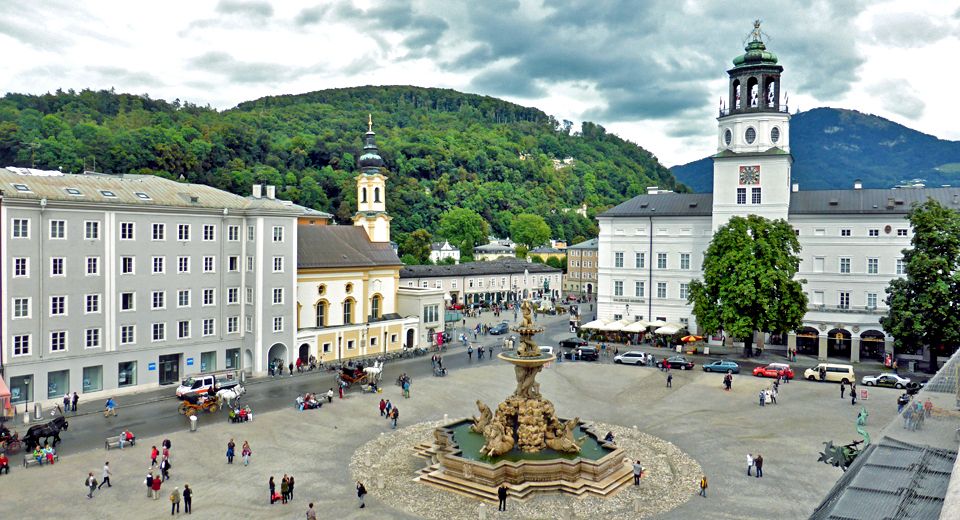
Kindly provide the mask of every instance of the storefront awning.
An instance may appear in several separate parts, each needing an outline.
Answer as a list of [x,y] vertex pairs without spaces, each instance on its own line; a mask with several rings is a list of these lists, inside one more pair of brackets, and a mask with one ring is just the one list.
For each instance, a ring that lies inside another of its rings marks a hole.
[[590,329],[603,330],[603,327],[610,322],[606,320],[599,320],[599,319],[587,323],[581,326],[582,329]]
[[649,326],[649,322],[644,321],[640,320],[629,324],[625,326],[622,330],[623,332],[632,333],[637,333],[646,332]]

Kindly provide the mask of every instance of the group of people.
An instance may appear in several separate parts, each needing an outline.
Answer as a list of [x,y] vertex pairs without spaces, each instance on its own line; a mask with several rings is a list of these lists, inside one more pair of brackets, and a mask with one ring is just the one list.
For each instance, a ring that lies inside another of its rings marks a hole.
[[[164,439],[161,445],[162,451],[155,446],[152,446],[150,455],[151,461],[151,469],[157,467],[160,471],[160,476],[159,480],[164,481],[170,479],[170,469],[172,466],[170,459],[170,449],[173,443],[168,439]],[[159,482],[157,482],[155,488],[158,493],[160,487]]]
[[252,421],[253,417],[252,411],[249,405],[241,405],[238,403],[229,411],[229,420],[234,423]]
[[[856,381],[852,381],[850,384],[850,393],[851,405],[855,405],[857,400]],[[840,398],[843,399],[846,388],[846,384],[841,380],[840,387]],[[821,366],[821,372],[825,371]],[[823,380],[823,376],[821,374],[821,380]]]
[[275,477],[271,476],[268,483],[270,492],[270,503],[274,504],[278,501],[285,504],[293,500],[295,481],[293,476],[284,474],[281,481],[279,493],[276,489]]
[[905,409],[902,413],[904,420],[904,428],[912,431],[922,429],[924,421],[932,415],[933,404],[929,397],[922,403],[918,401],[914,404],[906,404],[899,407]]
[[762,455],[758,453],[755,458],[752,454],[748,453],[747,458],[747,476],[751,476],[751,470],[754,470],[754,476],[757,478],[761,478],[763,475],[763,459]]
[[431,358],[432,369],[435,376],[445,376],[447,372],[443,366],[443,362],[442,357],[438,354],[434,354]]
[[56,453],[55,449],[46,442],[42,448],[38,444],[35,448],[32,454],[37,461],[42,466],[45,462],[51,465],[54,464]]
[[69,393],[65,393],[63,400],[63,411],[65,412],[69,411],[76,412],[79,399],[77,392],[73,392],[72,397]]
[[399,410],[391,403],[389,399],[381,399],[379,405],[380,416],[385,418],[391,422],[391,428],[395,430],[399,416]]
[[[252,451],[248,442],[249,441],[244,441],[241,451],[241,456],[245,467],[249,465],[250,456],[252,455]],[[232,437],[227,444],[226,456],[228,464],[232,464],[235,457],[235,443]]]
[[299,411],[314,409],[318,409],[322,406],[322,402],[318,400],[316,394],[307,392],[306,394],[298,394],[296,400],[296,404]]

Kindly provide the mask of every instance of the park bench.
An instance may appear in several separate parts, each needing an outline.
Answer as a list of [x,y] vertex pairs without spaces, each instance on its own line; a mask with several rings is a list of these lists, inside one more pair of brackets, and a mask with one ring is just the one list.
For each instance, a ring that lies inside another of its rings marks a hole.
[[[113,436],[105,438],[105,449],[108,450],[112,448],[117,448],[121,447],[120,441],[122,436],[118,435],[117,436]],[[135,445],[135,438],[127,443],[131,445],[131,446]]]
[[[25,453],[23,461],[23,468],[28,468],[35,465],[40,465],[37,459],[31,455],[26,455]],[[59,461],[59,455],[60,454],[56,453],[53,455],[54,461]]]

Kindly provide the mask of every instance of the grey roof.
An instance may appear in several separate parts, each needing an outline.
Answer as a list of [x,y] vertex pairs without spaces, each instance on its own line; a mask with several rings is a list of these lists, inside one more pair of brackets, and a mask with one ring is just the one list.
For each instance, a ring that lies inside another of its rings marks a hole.
[[[332,219],[333,215],[329,213],[293,203],[292,201],[280,200],[280,202],[286,206],[297,210],[301,212],[303,216]],[[248,199],[256,200],[249,196]]]
[[575,249],[594,250],[598,250],[598,239],[594,238],[595,239],[590,239],[568,247],[567,249]]
[[474,247],[475,252],[487,253],[508,252],[513,252],[514,248],[496,243],[492,243]]
[[451,250],[458,251],[460,251],[458,247],[449,243],[445,241],[446,242],[434,242],[430,245],[432,250],[436,250],[438,251],[442,249],[445,244],[451,248]]
[[298,229],[298,251],[297,268],[357,267],[369,267],[402,266],[401,262],[390,243],[377,243],[371,242],[365,230],[360,226],[300,225]]
[[530,254],[536,254],[540,253],[545,254],[553,254],[564,253],[565,251],[560,249],[548,246],[539,246],[529,251]]
[[669,216],[711,216],[713,193],[661,193],[652,195],[639,195],[603,213],[598,217]]
[[561,270],[547,265],[529,262],[517,259],[500,259],[493,261],[482,261],[449,265],[415,265],[405,266],[400,272],[400,278],[419,278],[465,276],[475,276],[523,273],[526,269],[529,273],[540,273],[559,274]]
[[[279,200],[266,198],[254,199],[237,195],[205,185],[178,182],[158,176],[146,175],[112,174],[91,173],[85,174],[73,174],[24,168],[9,167],[0,169],[0,186],[6,200],[45,200],[68,203],[94,203],[100,205],[134,205],[144,207],[171,207],[278,211],[293,214],[292,209]],[[16,185],[25,186],[29,191],[21,191]]]

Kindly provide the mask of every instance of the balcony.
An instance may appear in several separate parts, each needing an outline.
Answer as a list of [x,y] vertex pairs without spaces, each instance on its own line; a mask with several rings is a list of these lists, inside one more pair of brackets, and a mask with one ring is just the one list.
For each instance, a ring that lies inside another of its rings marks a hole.
[[781,105],[776,107],[769,107],[765,106],[755,107],[750,107],[738,109],[724,108],[719,110],[719,117],[724,117],[733,114],[744,114],[755,113],[770,112],[789,113],[788,106],[786,105]]
[[866,314],[883,315],[887,314],[887,309],[881,309],[876,306],[863,306],[841,305],[810,304],[808,307],[808,312],[825,312],[851,314]]

